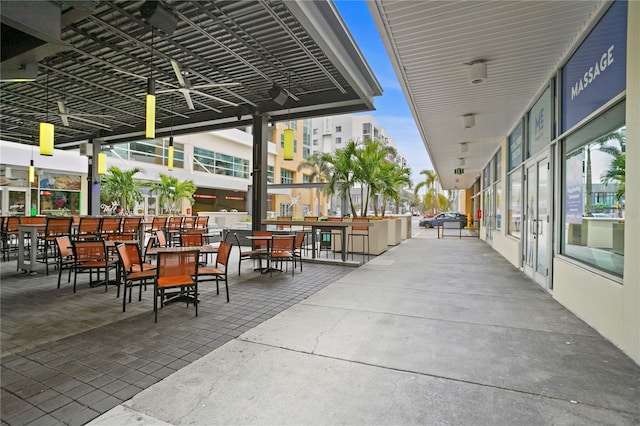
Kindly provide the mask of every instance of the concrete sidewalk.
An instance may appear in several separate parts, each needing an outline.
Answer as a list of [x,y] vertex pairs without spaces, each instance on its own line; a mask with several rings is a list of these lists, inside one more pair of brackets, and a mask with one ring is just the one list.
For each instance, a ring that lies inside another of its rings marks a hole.
[[431,232],[423,231],[311,296],[145,390],[90,423],[95,425],[158,424],[411,424],[618,424],[640,424],[640,367],[601,336],[552,299],[549,295],[480,240],[433,240]]

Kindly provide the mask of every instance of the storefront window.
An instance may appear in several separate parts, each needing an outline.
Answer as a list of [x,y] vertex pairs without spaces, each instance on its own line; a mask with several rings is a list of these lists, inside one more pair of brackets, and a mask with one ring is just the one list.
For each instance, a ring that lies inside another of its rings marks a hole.
[[39,185],[40,189],[39,194],[40,214],[47,215],[75,215],[79,214],[80,208],[80,199],[81,177],[77,175],[61,175],[50,173],[43,173],[39,178]]
[[622,102],[565,140],[563,184],[563,230],[562,253],[570,257],[619,276],[623,276],[624,253],[625,161],[626,129],[624,125],[625,106]]
[[519,239],[521,236],[521,220],[522,198],[522,180],[520,171],[518,170],[508,176],[508,234]]
[[502,187],[503,189],[502,181],[498,181],[495,186],[495,193],[496,209],[495,214],[496,218],[495,223],[495,230],[502,230]]

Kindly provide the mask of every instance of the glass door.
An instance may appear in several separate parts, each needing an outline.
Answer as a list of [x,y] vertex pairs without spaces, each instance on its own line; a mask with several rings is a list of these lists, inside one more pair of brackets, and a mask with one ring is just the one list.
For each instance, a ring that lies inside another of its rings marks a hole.
[[524,237],[524,269],[526,273],[546,288],[548,288],[548,281],[549,249],[551,242],[550,210],[549,206],[550,186],[550,164],[547,156],[537,159],[527,165],[525,178],[527,191],[526,202],[526,211]]

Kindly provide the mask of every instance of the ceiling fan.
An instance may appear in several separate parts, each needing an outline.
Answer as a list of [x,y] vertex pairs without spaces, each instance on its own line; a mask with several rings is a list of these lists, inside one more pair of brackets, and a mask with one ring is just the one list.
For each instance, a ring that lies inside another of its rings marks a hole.
[[110,118],[114,117],[110,115],[94,114],[72,113],[71,114],[67,108],[64,100],[57,101],[59,114],[64,126],[69,127],[69,119],[77,120],[78,121],[108,130],[112,130],[109,125],[92,120],[84,117],[106,118]]
[[236,107],[239,105],[237,104],[226,100],[200,91],[202,89],[212,88],[231,87],[239,86],[241,83],[213,83],[191,86],[183,71],[177,61],[171,59],[171,64],[179,84],[179,87],[161,90],[156,90],[156,94],[176,92],[182,93],[190,110],[194,110],[195,108],[190,94],[193,94],[208,98]]

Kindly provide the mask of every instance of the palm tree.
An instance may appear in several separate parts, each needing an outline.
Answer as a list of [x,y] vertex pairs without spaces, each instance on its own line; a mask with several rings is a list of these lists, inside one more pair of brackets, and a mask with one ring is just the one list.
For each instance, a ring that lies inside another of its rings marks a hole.
[[[355,173],[357,181],[360,185],[361,199],[365,194],[365,185],[366,187],[366,197],[362,205],[362,217],[366,217],[370,196],[373,198],[380,192],[381,186],[379,177],[381,165],[386,161],[388,150],[377,141],[372,141],[367,139],[362,146],[358,147],[355,152],[354,159]],[[374,202],[374,213],[377,217],[377,203]]]
[[[310,170],[309,178],[311,182],[319,183],[327,180],[331,170],[329,164],[324,161],[322,154],[318,152],[314,152],[312,155],[298,165],[297,169],[299,172],[303,170]],[[316,189],[315,191],[317,202],[316,215],[321,217],[321,203],[322,189]]]
[[189,201],[192,206],[194,202],[193,195],[197,188],[192,180],[187,180],[180,182],[176,177],[160,174],[160,183],[153,183],[149,185],[150,189],[150,192],[158,192],[159,204],[165,208],[171,214],[179,214],[179,202],[185,199]]
[[387,200],[391,199],[395,201],[396,205],[396,213],[398,212],[398,208],[403,187],[407,186],[411,187],[411,180],[410,178],[411,172],[409,168],[399,166],[394,163],[387,161],[385,164],[381,165],[380,183],[381,183],[380,187],[382,198],[382,216],[383,218],[386,210]]
[[124,171],[115,166],[111,166],[107,171],[108,173],[101,178],[100,187],[101,193],[106,197],[112,199],[118,199],[121,206],[125,214],[129,212],[129,206],[133,206],[134,202],[140,202],[144,199],[139,187],[139,185],[133,177],[137,173],[141,172],[140,168],[135,168]]
[[[615,158],[624,154],[625,148],[626,134],[625,129],[620,129],[608,133],[594,140],[585,147],[587,156],[586,163],[586,192],[585,209],[584,213],[587,217],[592,215],[592,192],[592,175],[591,152],[597,150],[610,154]],[[611,143],[617,143],[617,146]]]
[[626,165],[626,154],[620,154],[614,158],[611,162],[610,168],[602,174],[601,178],[603,182],[607,185],[610,183],[618,183],[618,189],[616,194],[618,201],[624,197],[625,193]]
[[437,173],[434,170],[424,170],[419,173],[425,176],[425,180],[415,185],[414,192],[417,198],[418,193],[421,188],[426,187],[427,189],[424,199],[425,208],[434,212],[437,210],[442,208],[442,200],[440,196],[441,195],[445,198],[443,194],[439,194],[436,188],[436,185],[439,180]]
[[330,170],[326,185],[325,190],[328,195],[332,195],[337,194],[348,200],[352,213],[356,213],[350,191],[351,188],[357,180],[355,175],[353,157],[357,148],[356,142],[352,140],[348,142],[344,148],[336,150],[334,154],[328,153],[322,154],[322,161],[327,164]]

